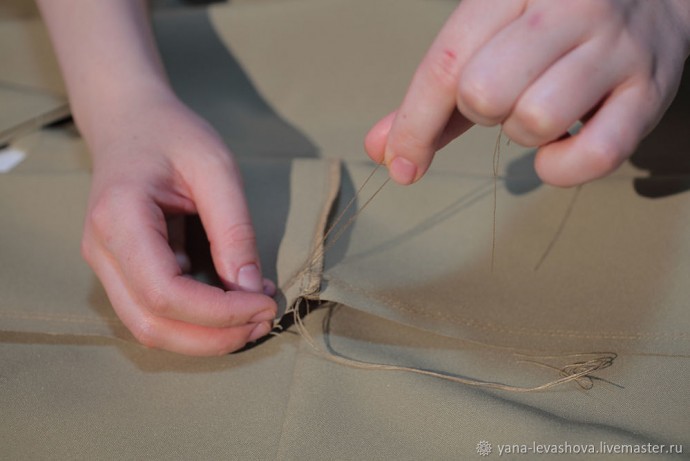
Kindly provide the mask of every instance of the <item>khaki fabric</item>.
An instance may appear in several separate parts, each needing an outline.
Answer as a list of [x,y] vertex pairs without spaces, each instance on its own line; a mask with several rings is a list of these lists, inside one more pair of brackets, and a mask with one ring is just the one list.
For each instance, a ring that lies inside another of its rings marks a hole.
[[[323,259],[309,260],[329,227],[373,169],[361,146],[367,127],[397,104],[418,61],[456,2],[441,0],[264,0],[158,13],[154,23],[172,82],[183,99],[212,122],[239,158],[266,275],[279,282],[281,307],[291,307],[301,295],[311,299],[304,326],[323,350],[355,360],[415,367],[477,380],[531,387],[559,378],[559,369],[586,353],[617,353],[612,365],[596,372],[589,391],[572,382],[545,392],[522,394],[478,388],[405,372],[363,370],[334,363],[316,354],[293,327],[241,352],[218,358],[190,358],[144,348],[134,342],[115,316],[99,283],[79,256],[79,239],[89,184],[89,154],[74,128],[67,124],[13,137],[12,146],[27,152],[27,159],[11,172],[0,176],[0,382],[0,453],[9,459],[476,459],[478,441],[491,441],[495,458],[501,444],[683,444],[682,456],[646,455],[639,459],[683,458],[690,450],[689,309],[690,238],[688,144],[684,137],[690,100],[687,82],[663,122],[626,165],[609,178],[576,189],[560,190],[541,185],[531,166],[534,152],[503,143],[499,177],[491,176],[496,129],[473,129],[439,154],[426,179],[410,188],[387,184],[336,241],[331,233]],[[190,217],[188,243],[197,277],[214,282],[200,224]],[[32,21],[12,23],[11,29],[32,38],[35,49],[46,50],[45,33]],[[39,52],[25,67],[28,80],[55,82],[55,68],[38,70]],[[357,211],[385,179],[381,169],[354,202]],[[494,186],[496,203],[495,260],[491,271]],[[602,459],[602,455],[571,455],[565,459]],[[538,455],[503,455],[508,459],[530,459]],[[0,55],[14,55],[1,40]]]
[[[40,171],[32,174],[29,164],[0,178],[0,206],[4,214],[0,237],[0,245],[3,263],[0,267],[0,318],[3,331],[129,337],[112,310],[101,286],[86,264],[80,259],[80,236],[88,194],[90,175],[83,171]],[[309,256],[311,246],[320,239],[338,185],[339,167],[338,162],[305,160],[264,162],[245,160],[241,165],[258,240],[262,241],[260,253],[266,276],[283,283],[299,275]],[[197,221],[190,222],[192,259],[197,277],[213,282],[215,276],[210,259],[208,245]],[[296,281],[284,294],[283,306],[292,304],[302,293],[301,289],[321,282],[318,278],[313,282]],[[63,136],[47,132],[40,135],[50,138]],[[29,151],[29,160],[42,154]]]
[[0,59],[1,64],[0,69],[0,146],[21,136],[69,115],[69,109],[62,80],[59,74],[56,61],[52,53],[45,29],[38,19],[13,20],[8,18],[12,12],[21,15],[30,13],[30,8],[21,9],[19,4],[5,5],[6,11],[0,10],[4,15],[0,16]]
[[[690,286],[686,282],[690,273],[690,209],[687,193],[654,200],[639,196],[632,187],[633,179],[620,176],[587,184],[580,189],[558,190],[542,186],[523,194],[512,193],[510,187],[527,189],[529,179],[507,175],[498,180],[494,270],[491,270],[493,207],[493,180],[490,175],[478,176],[433,172],[416,186],[385,188],[363,212],[349,231],[328,252],[322,298],[356,306],[399,322],[452,336],[496,345],[560,351],[627,351],[676,354],[690,354],[690,318],[687,313]],[[370,172],[370,166],[348,165],[347,173],[355,189]]]

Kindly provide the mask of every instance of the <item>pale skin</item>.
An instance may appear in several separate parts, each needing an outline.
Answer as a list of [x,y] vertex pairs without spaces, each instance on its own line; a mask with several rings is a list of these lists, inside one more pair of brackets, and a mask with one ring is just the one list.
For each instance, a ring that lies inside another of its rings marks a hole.
[[[145,345],[191,355],[215,355],[231,352],[268,333],[276,311],[273,284],[262,279],[253,230],[235,161],[214,131],[176,98],[167,82],[150,31],[144,1],[37,0],[52,36],[68,88],[76,121],[91,150],[94,172],[81,251],[103,284],[117,314],[140,342]],[[502,125],[505,133],[519,144],[539,147],[534,166],[544,182],[560,186],[574,186],[609,174],[630,155],[643,137],[655,126],[674,97],[690,47],[690,3],[685,0],[464,0],[450,17],[419,66],[400,108],[374,125],[364,141],[370,158],[387,164],[392,178],[403,185],[415,182],[426,173],[435,152],[475,124]],[[182,259],[173,251],[166,226],[166,216],[198,213],[209,237],[214,264],[226,289],[211,287],[184,276]],[[576,121],[583,121],[583,127],[574,137],[565,133]]]
[[[212,128],[182,104],[169,87],[151,36],[145,4],[138,0],[96,1],[90,0],[41,0],[39,5],[50,30],[66,81],[76,122],[89,146],[93,161],[93,178],[82,242],[82,253],[101,281],[117,314],[138,340],[145,345],[190,355],[217,355],[236,350],[268,333],[276,312],[276,302],[269,296],[274,289],[262,280],[253,229],[245,201],[240,176],[232,156]],[[199,213],[209,238],[215,267],[227,290],[209,286],[185,277],[168,240],[165,215]]]
[[[536,171],[544,182],[558,186],[574,186],[609,174],[630,156],[640,141],[658,122],[675,95],[690,47],[690,1],[680,0],[464,0],[457,8],[442,29],[418,68],[400,107],[372,128],[364,143],[372,160],[387,163],[392,178],[403,185],[420,180],[428,168],[435,152],[473,125],[502,125],[505,134],[521,145],[539,147],[535,162]],[[578,120],[585,123],[577,135],[569,136],[566,131]]]

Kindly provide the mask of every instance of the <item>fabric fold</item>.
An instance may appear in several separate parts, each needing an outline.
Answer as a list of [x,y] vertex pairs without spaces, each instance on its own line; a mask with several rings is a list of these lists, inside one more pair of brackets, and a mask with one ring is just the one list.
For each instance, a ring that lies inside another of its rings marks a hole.
[[[690,240],[685,230],[690,227],[690,217],[687,194],[652,200],[636,195],[631,179],[613,178],[586,185],[580,190],[560,190],[543,187],[527,194],[513,195],[505,185],[520,178],[497,178],[496,236],[492,237],[494,188],[494,178],[451,175],[431,171],[418,185],[406,188],[393,185],[379,193],[327,255],[322,299],[330,300],[413,327],[492,346],[565,353],[598,351],[685,354],[690,353],[690,321],[686,306],[690,291],[685,281],[690,273]],[[357,189],[372,167],[347,163],[346,176]],[[495,244],[495,266],[491,268],[491,254]],[[360,204],[369,196],[363,191]]]
[[290,193],[291,210],[287,219],[285,237],[281,245],[277,262],[279,276],[278,283],[283,303],[280,307],[278,319],[294,306],[299,298],[318,298],[320,294],[324,259],[324,238],[332,211],[340,191],[340,176],[341,166],[339,160],[295,160],[292,165],[291,176],[292,187]]

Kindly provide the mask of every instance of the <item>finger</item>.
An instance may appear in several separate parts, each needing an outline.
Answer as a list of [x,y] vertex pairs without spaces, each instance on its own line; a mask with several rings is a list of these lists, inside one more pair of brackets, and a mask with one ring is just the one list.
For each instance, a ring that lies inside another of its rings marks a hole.
[[155,316],[209,327],[226,327],[243,325],[251,321],[272,319],[276,309],[275,302],[267,296],[246,292],[227,292],[217,287],[210,286],[182,275],[173,252],[168,245],[163,214],[155,204],[135,196],[133,192],[125,192],[103,202],[109,216],[127,216],[127,218],[113,221],[97,217],[100,210],[96,211],[96,230],[105,249],[117,263],[127,285],[139,303],[144,306]]
[[169,244],[176,258],[178,265],[183,273],[189,273],[191,269],[191,262],[185,247],[186,235],[184,215],[175,215],[166,218]]
[[270,322],[251,323],[236,327],[224,328],[212,328],[156,317],[138,302],[137,298],[127,286],[126,281],[113,263],[106,258],[97,258],[92,266],[102,282],[109,298],[119,317],[139,342],[148,347],[158,348],[182,354],[198,356],[220,355],[234,351],[244,346],[247,342],[256,340],[269,332],[271,327]]
[[268,279],[264,279],[263,282],[263,293],[267,296],[271,297],[275,296],[276,292],[277,292],[277,288],[274,282]]
[[611,173],[632,153],[640,141],[658,122],[663,111],[661,99],[651,85],[637,84],[630,82],[614,91],[592,118],[588,121],[576,135],[544,146],[538,151],[535,161],[535,167],[542,181],[553,185],[568,187],[584,183]]
[[436,150],[439,150],[447,145],[474,125],[474,123],[469,120],[462,114],[458,110],[454,110],[442,133],[437,140],[435,147]]
[[396,115],[398,111],[395,111],[390,113],[377,122],[369,131],[365,138],[365,150],[371,159],[378,164],[384,163],[384,157],[385,149],[389,133]]
[[[630,68],[632,63],[626,63],[617,55],[612,56],[606,42],[602,40],[586,42],[559,60],[530,86],[519,99],[512,112],[503,123],[503,130],[511,139],[525,146],[536,146],[545,144],[560,137],[579,120],[581,120],[607,96],[611,89],[617,87],[624,79]],[[607,60],[607,66],[600,65]],[[588,82],[583,87],[582,82]]]
[[427,169],[431,161],[440,137],[456,107],[456,94],[459,76],[463,67],[477,49],[493,35],[521,14],[524,1],[507,2],[496,0],[467,0],[462,2],[449,19],[430,48],[416,72],[391,128],[385,152],[385,161],[394,180],[402,184],[409,184],[420,178]]
[[458,107],[463,114],[478,124],[493,125],[500,123],[508,116],[521,94],[549,67],[585,40],[586,34],[591,26],[588,21],[572,21],[568,15],[572,14],[568,8],[553,8],[552,2],[532,3],[525,13],[497,33],[468,61],[460,76],[458,90]]
[[199,161],[191,165],[190,186],[203,224],[209,239],[214,264],[219,275],[228,289],[259,293],[263,293],[263,279],[261,271],[254,230],[246,203],[240,175],[236,165],[227,153],[220,153],[211,162]]
[[[374,125],[365,138],[365,148],[371,159],[378,163],[382,163],[383,161],[385,147],[390,130],[394,119],[398,111],[389,114]],[[441,135],[437,140],[433,150],[438,150],[444,147],[453,140],[469,129],[473,124],[455,109]]]

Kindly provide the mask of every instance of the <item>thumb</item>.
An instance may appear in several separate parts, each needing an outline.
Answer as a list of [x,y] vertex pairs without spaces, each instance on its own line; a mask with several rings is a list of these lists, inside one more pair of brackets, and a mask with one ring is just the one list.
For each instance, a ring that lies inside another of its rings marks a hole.
[[193,198],[208,237],[215,268],[227,289],[262,293],[264,289],[254,230],[245,198],[239,171],[233,159],[227,153],[219,155],[219,162],[195,162],[193,178]]
[[394,111],[377,122],[369,131],[365,138],[365,148],[370,158],[378,164],[384,163],[384,156],[389,134],[394,120],[398,111]]

